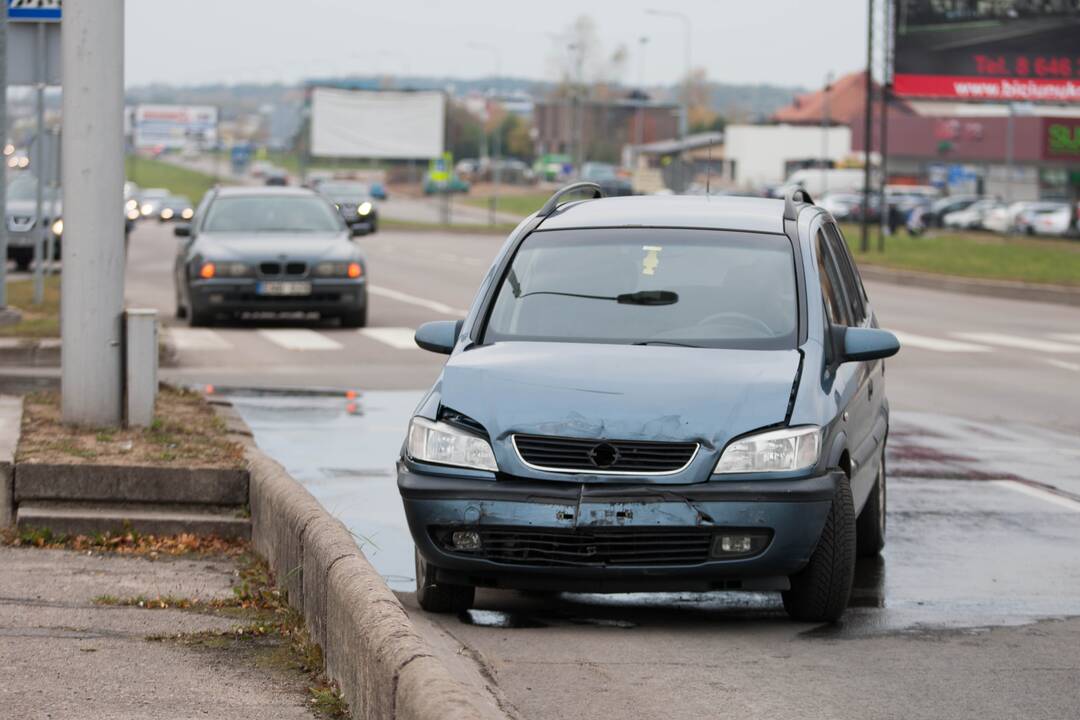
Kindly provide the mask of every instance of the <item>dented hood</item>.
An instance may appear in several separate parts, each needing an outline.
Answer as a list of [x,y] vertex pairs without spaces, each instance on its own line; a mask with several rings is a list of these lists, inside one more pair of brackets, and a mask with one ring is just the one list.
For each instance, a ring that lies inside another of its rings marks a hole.
[[721,450],[731,438],[759,428],[784,422],[801,355],[795,350],[770,351],[567,343],[505,342],[456,353],[445,366],[441,388],[443,406],[473,418],[487,429],[502,468],[505,460],[516,466],[508,436],[515,433],[607,439],[701,442],[704,461]]

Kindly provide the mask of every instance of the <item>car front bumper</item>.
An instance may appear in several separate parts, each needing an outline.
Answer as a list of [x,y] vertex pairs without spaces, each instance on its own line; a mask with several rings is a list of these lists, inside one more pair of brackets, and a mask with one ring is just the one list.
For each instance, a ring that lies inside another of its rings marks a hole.
[[198,312],[317,312],[329,314],[337,312],[354,311],[367,306],[366,279],[348,280],[339,278],[327,279],[287,279],[286,282],[311,282],[311,293],[307,295],[263,295],[258,292],[258,283],[267,281],[254,278],[217,278],[210,280],[200,280],[191,282],[189,290],[192,307]]
[[[484,480],[443,475],[407,460],[398,462],[398,482],[412,536],[420,555],[435,569],[437,579],[444,582],[506,588],[611,592],[735,589],[787,589],[787,578],[806,564],[817,545],[842,471],[837,470],[806,479],[746,482],[719,481],[689,485],[630,484],[617,486],[522,480]],[[668,530],[718,535],[759,532],[769,535],[768,543],[753,555],[728,558],[709,556],[681,564],[586,563],[508,562],[486,558],[483,550],[473,554],[449,549],[441,539],[449,529],[541,534],[549,540],[551,531],[570,534],[612,530],[630,535]]]

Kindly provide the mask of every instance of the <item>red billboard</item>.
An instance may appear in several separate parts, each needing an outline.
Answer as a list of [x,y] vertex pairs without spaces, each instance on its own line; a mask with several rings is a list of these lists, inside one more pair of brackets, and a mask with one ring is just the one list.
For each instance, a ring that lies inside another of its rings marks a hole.
[[981,3],[970,0],[895,0],[893,90],[898,96],[991,102],[1022,102],[1080,103],[1080,0],[1002,0]]

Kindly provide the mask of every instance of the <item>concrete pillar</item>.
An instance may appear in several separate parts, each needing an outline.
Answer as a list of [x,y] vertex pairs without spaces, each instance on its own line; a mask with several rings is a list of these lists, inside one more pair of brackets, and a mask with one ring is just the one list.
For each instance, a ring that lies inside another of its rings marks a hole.
[[62,275],[62,401],[64,422],[118,427],[122,418],[122,317],[124,290],[124,228],[122,188],[124,183],[123,90],[124,0],[67,0],[63,7],[63,132],[62,167],[64,195],[64,267]]

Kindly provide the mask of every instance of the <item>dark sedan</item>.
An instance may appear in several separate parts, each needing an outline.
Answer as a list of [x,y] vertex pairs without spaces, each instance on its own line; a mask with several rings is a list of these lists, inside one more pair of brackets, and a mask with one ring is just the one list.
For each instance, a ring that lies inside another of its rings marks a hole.
[[336,207],[347,224],[358,234],[376,233],[378,222],[378,214],[373,199],[370,187],[364,183],[334,181],[321,183],[318,188],[319,193],[330,200]]
[[317,312],[324,317],[338,317],[346,327],[363,327],[367,320],[367,267],[350,231],[332,205],[313,191],[300,188],[232,188],[215,188],[201,204],[192,224],[177,224],[175,234],[184,240],[179,246],[175,264],[176,305],[178,318],[187,318],[192,326],[208,325],[220,314],[236,315],[245,312]]

